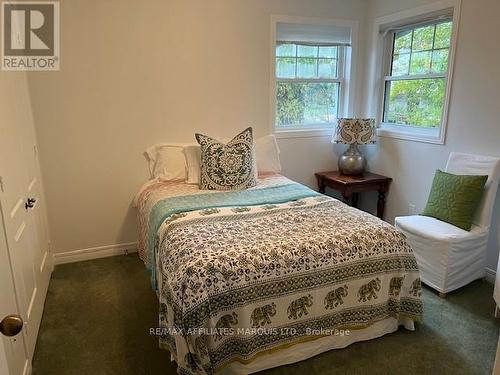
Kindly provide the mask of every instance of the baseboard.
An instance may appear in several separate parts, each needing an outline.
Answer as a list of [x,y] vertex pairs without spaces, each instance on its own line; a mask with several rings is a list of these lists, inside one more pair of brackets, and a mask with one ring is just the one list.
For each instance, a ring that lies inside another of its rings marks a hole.
[[125,254],[137,251],[137,242],[129,242],[131,243],[126,243],[103,246],[90,248],[71,251],[59,253],[54,253],[54,263],[55,265],[82,261],[106,257]]
[[493,284],[495,284],[496,278],[496,271],[491,269],[487,267],[486,268],[486,273],[485,280]]

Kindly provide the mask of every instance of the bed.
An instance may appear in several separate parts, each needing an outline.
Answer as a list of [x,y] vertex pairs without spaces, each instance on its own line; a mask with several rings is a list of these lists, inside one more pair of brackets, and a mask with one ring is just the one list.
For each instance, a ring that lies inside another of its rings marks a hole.
[[418,269],[414,256],[403,235],[392,226],[375,217],[278,175],[259,177],[258,186],[242,191],[205,191],[181,181],[151,181],[142,188],[135,199],[139,224],[139,255],[150,272],[152,285],[159,298],[159,345],[170,352],[180,374],[249,373],[306,359],[328,350],[344,347],[354,342],[371,339],[396,331],[400,325],[411,331],[422,314],[421,287]]

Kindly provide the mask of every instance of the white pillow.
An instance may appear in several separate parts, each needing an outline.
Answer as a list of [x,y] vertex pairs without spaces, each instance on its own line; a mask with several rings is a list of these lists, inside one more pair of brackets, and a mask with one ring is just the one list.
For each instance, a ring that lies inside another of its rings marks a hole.
[[[255,148],[257,168],[258,174],[269,173],[281,173],[281,166],[279,158],[279,154],[280,152],[274,135],[268,135],[255,140]],[[192,184],[199,184],[201,157],[201,150],[199,144],[191,144],[184,147],[184,151],[187,167],[187,183]]]
[[259,174],[268,173],[281,173],[281,166],[279,157],[280,151],[274,135],[268,135],[257,139],[255,143],[255,148],[257,163],[257,169]]
[[198,184],[199,182],[201,170],[201,148],[199,144],[189,144],[184,149],[185,160],[187,168],[187,184]]
[[186,159],[183,150],[186,144],[160,144],[148,148],[144,154],[148,162],[149,166],[150,177],[153,179],[158,178],[162,180],[185,180],[187,176]]

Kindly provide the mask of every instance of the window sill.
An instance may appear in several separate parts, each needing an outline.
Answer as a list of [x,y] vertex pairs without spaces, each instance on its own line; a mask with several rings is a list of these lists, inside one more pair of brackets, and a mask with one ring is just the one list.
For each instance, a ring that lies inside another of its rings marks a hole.
[[300,129],[302,130],[295,129],[291,130],[279,129],[275,129],[274,134],[277,139],[298,138],[324,137],[332,137],[334,132],[333,128],[325,128],[321,129]]
[[424,128],[408,126],[397,125],[393,124],[382,123],[376,132],[378,136],[383,137],[429,143],[438,144],[444,144],[444,134],[440,128]]

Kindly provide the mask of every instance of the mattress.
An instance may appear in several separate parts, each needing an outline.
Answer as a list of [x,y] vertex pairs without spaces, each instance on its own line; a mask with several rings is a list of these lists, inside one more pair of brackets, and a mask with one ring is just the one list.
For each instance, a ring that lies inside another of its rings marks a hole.
[[304,359],[330,349],[343,347],[357,341],[374,338],[395,330],[401,325],[413,330],[413,322],[421,318],[422,310],[420,278],[415,258],[403,235],[392,226],[377,218],[280,176],[261,178],[257,187],[237,192],[203,191],[194,186],[183,183],[154,181],[145,186],[136,197],[140,230],[139,254],[150,271],[153,289],[157,290],[159,301],[159,338],[161,347],[169,350],[181,374],[248,373]]

